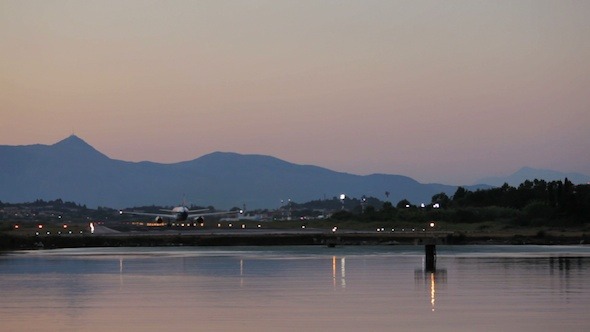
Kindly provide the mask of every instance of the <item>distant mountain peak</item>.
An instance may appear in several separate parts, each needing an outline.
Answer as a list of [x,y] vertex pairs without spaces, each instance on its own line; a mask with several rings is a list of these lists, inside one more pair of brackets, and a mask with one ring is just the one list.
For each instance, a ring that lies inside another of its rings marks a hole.
[[65,153],[82,153],[80,156],[88,157],[93,155],[94,156],[98,156],[108,158],[85,141],[76,135],[72,134],[66,138],[50,146],[52,148],[61,151]]
[[91,146],[87,143],[82,139],[74,134],[72,134],[66,138],[52,145],[78,145]]

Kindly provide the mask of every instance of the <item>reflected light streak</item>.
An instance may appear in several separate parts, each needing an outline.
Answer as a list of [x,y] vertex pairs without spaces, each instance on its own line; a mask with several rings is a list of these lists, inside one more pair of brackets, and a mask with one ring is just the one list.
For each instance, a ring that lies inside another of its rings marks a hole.
[[244,282],[243,273],[244,275],[243,266],[243,259],[240,259],[240,287],[243,287],[244,283]]
[[346,277],[345,268],[345,257],[341,258],[341,286],[342,288],[346,288],[346,284],[345,275]]
[[[346,279],[345,281],[346,272],[345,261],[345,257],[344,257],[340,259],[340,278],[341,288],[346,288]],[[337,257],[333,255],[332,260],[332,269],[333,285],[334,289],[336,287],[337,271]]]
[[436,273],[432,272],[430,274],[430,285],[431,309],[433,313],[435,310],[435,300],[436,292],[435,285],[436,287],[435,278],[435,274]]
[[119,273],[120,271],[119,280],[120,286],[123,286],[123,257],[120,257],[119,260]]
[[336,285],[336,256],[333,256],[332,261],[332,268],[333,286],[335,289]]

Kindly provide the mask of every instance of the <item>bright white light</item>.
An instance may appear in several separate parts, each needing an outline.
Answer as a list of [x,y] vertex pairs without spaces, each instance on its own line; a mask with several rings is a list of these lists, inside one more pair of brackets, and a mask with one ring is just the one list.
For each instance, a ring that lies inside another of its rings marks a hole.
[[337,231],[337,227],[335,225],[332,229],[332,232],[336,232]]
[[91,221],[90,226],[90,228],[91,234],[95,234],[94,233],[95,228],[93,223]]
[[425,204],[423,203],[422,202],[420,206],[422,207],[420,208],[425,208]]
[[341,194],[340,196],[340,200],[344,200],[346,197],[346,195],[345,194]]
[[433,206],[433,208],[440,208],[440,204],[439,203],[435,203]]
[[431,228],[435,227],[435,223],[433,222],[432,222],[429,224]]

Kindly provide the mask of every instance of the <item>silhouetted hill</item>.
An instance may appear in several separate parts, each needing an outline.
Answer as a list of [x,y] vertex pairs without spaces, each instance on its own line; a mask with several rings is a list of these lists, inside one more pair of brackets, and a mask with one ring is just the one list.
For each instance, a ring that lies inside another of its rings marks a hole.
[[[385,191],[391,192],[388,200],[395,204],[405,198],[414,203],[429,202],[433,195],[442,192],[452,195],[456,191],[456,186],[437,184],[422,184],[406,176],[379,174],[363,176],[338,172],[311,165],[298,165],[269,156],[216,152],[188,161],[170,164],[143,162],[136,163],[110,159],[76,136],[73,135],[53,145],[0,146],[0,202],[25,202],[40,199],[49,200],[59,198],[93,207],[100,206],[117,208],[155,204],[160,205],[175,205],[181,203],[184,196],[189,203],[204,206],[212,205],[218,208],[229,208],[246,204],[248,208],[275,208],[280,206],[282,200],[290,199],[295,202],[305,202],[316,199],[331,198],[343,193],[351,197],[371,196],[386,200]],[[477,187],[466,187],[473,190]]]
[[524,167],[512,174],[504,177],[491,177],[480,179],[477,183],[487,184],[494,186],[502,186],[505,182],[512,186],[518,186],[526,180],[532,180],[536,179],[550,181],[564,180],[566,178],[575,184],[581,184],[590,183],[590,176],[577,173],[566,173],[554,171],[552,170],[536,169],[528,167]]

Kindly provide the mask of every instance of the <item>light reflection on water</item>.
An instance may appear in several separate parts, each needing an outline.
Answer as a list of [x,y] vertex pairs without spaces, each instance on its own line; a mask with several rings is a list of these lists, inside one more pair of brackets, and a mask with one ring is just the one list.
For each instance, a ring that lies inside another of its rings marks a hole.
[[96,248],[17,252],[0,256],[0,331],[126,331],[146,330],[210,331],[214,330],[255,331],[277,330],[286,331],[316,330],[333,331],[437,330],[442,331],[545,331],[549,330],[584,331],[590,327],[587,309],[590,302],[590,247],[494,246],[442,246],[438,248],[437,271],[423,271],[423,246],[360,246],[329,248],[322,247],[128,248]]

